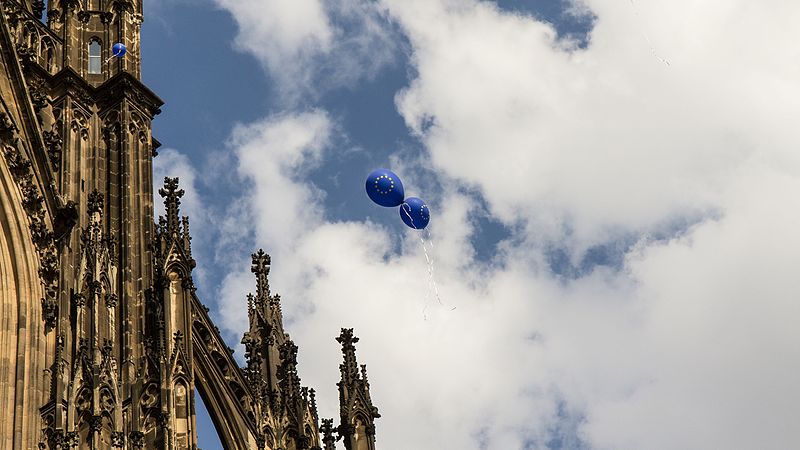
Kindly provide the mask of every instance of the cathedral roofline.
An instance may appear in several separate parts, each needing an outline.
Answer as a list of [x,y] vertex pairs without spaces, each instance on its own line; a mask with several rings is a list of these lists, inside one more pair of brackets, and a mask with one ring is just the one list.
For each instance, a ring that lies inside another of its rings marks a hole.
[[118,73],[99,86],[96,91],[98,96],[102,97],[107,94],[113,97],[120,92],[131,91],[135,98],[144,105],[148,106],[149,112],[154,116],[160,114],[160,107],[164,105],[164,101],[138,79],[130,73],[124,71]]
[[71,89],[77,89],[77,94],[85,96],[98,103],[103,103],[104,99],[114,98],[129,92],[138,102],[147,107],[149,113],[154,116],[159,114],[165,102],[156,94],[129,72],[121,72],[115,75],[96,88],[92,86],[77,72],[72,68],[68,66],[53,75],[52,84],[57,91],[61,87],[65,92]]

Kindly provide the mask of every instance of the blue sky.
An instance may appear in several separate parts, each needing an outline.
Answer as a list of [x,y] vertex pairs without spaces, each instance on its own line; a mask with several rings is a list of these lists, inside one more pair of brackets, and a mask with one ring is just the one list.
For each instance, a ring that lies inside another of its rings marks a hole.
[[[800,173],[794,128],[800,97],[795,85],[798,6],[715,0],[658,3],[649,1],[301,0],[150,0],[146,5],[142,52],[144,81],[167,102],[154,124],[154,136],[164,144],[155,165],[157,176],[179,175],[187,193],[182,210],[192,218],[198,292],[239,355],[245,294],[253,289],[248,254],[261,246],[273,256],[272,287],[282,295],[288,330],[300,347],[300,373],[304,383],[317,388],[322,417],[337,416],[338,326],[354,327],[360,338],[359,359],[370,366],[373,397],[383,416],[377,424],[381,449],[792,448],[800,439],[789,418],[799,415],[800,393],[790,375],[800,369],[800,338],[789,318],[800,314],[794,300],[800,286],[789,267],[800,267],[796,254]],[[363,191],[364,176],[376,167],[392,168],[403,177],[407,194],[424,197],[433,211],[427,248],[434,261],[434,278],[445,307],[436,302],[418,235],[403,226],[396,212],[370,204]],[[220,448],[207,416],[198,413],[201,448]]]

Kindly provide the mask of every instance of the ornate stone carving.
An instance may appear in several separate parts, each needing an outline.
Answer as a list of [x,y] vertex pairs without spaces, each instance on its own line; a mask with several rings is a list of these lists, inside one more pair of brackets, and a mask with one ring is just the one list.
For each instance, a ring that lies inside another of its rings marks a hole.
[[131,448],[141,450],[144,446],[144,434],[139,431],[132,431],[129,435],[129,439]]
[[4,153],[9,169],[22,194],[22,205],[29,217],[31,235],[39,257],[40,265],[39,274],[46,294],[41,301],[43,309],[43,316],[48,330],[54,327],[58,309],[57,299],[59,268],[57,252],[52,232],[48,230],[45,220],[46,215],[43,204],[43,198],[38,188],[35,184],[31,162],[12,146],[6,146]]
[[14,133],[18,130],[16,126],[8,114],[4,112],[0,112],[0,135],[4,140],[11,141]]
[[86,298],[85,294],[81,293],[73,293],[72,297],[72,301],[75,306],[79,308],[82,307],[86,306]]
[[43,118],[41,114],[43,109],[48,105],[48,98],[46,88],[44,81],[30,75],[28,78],[30,86],[30,90],[31,100],[36,114],[40,124],[41,124]]
[[76,203],[70,200],[63,206],[57,209],[54,219],[54,228],[53,237],[55,242],[59,243],[67,240],[78,221],[78,211]]
[[111,441],[112,447],[119,448],[120,448],[124,447],[125,443],[125,437],[124,432],[118,431],[114,431],[111,435]]
[[90,424],[90,428],[92,432],[98,432],[102,430],[103,426],[103,419],[102,415],[94,415],[91,417]]
[[164,187],[159,190],[159,194],[165,199],[166,215],[166,229],[169,234],[178,233],[179,227],[178,210],[179,212],[180,199],[185,193],[183,189],[178,189],[178,178],[172,178],[166,177],[164,180]]
[[53,170],[56,171],[60,170],[62,156],[63,140],[57,131],[44,131],[43,134],[44,141],[47,148],[47,153]]
[[80,109],[78,108],[73,108],[72,111],[73,118],[71,122],[71,127],[73,132],[78,134],[83,141],[88,140],[89,116]]
[[271,260],[270,256],[261,249],[252,255],[252,263],[251,272],[255,274],[257,286],[256,287],[256,304],[260,306],[263,301],[268,298],[270,294],[268,280],[268,276],[270,269]]
[[116,294],[112,293],[106,296],[106,304],[107,308],[114,308],[116,307],[118,302],[118,298]]
[[91,215],[98,213],[102,214],[103,210],[103,197],[101,193],[97,190],[93,190],[88,196],[87,207],[87,212]]
[[45,8],[45,4],[43,0],[33,0],[32,3],[32,7],[33,13],[37,18],[41,19]]
[[322,441],[325,446],[325,450],[334,450],[336,447],[336,436],[334,436],[334,432],[336,432],[336,428],[334,428],[333,423],[333,419],[322,419],[322,426],[319,427],[319,430],[322,434]]
[[58,310],[58,305],[55,299],[48,296],[41,299],[43,315],[43,318],[48,327],[52,329],[55,325],[57,320]]
[[75,431],[70,431],[65,434],[64,442],[64,446],[70,448],[76,448],[79,444],[79,434]]
[[82,23],[87,24],[89,22],[91,15],[89,12],[85,11],[79,11],[77,15],[78,20]]

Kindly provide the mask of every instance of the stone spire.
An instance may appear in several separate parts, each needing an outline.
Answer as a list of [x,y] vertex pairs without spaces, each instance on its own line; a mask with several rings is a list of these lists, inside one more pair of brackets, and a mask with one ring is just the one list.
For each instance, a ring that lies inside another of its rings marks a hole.
[[263,411],[269,411],[277,407],[278,375],[281,366],[279,349],[284,342],[282,332],[275,331],[283,328],[276,325],[270,312],[270,296],[268,278],[271,260],[268,254],[260,249],[251,255],[252,261],[251,271],[256,277],[256,295],[248,294],[247,298],[249,322],[249,329],[244,335],[241,342],[245,345],[246,353],[248,381],[252,388],[258,392],[257,396],[262,402],[261,406]]
[[269,303],[270,292],[268,280],[268,276],[270,269],[271,257],[260,248],[256,253],[252,254],[252,261],[251,272],[256,276],[256,305],[263,305]]
[[103,197],[101,193],[94,189],[88,196],[87,204],[88,224],[82,237],[84,246],[91,250],[93,259],[96,255],[93,254],[98,251],[98,247],[101,239],[102,230],[101,225],[103,210]]
[[359,340],[353,333],[353,329],[347,329],[343,328],[337,340],[342,346],[343,362],[340,366],[341,379],[338,384],[340,396],[340,425],[338,429],[339,438],[343,439],[347,450],[375,450],[375,429],[374,420],[380,417],[378,410],[372,403],[366,372],[366,366],[362,365],[360,371],[355,354],[355,345]]
[[340,336],[336,339],[342,346],[342,350],[344,357],[344,362],[340,365],[341,377],[342,382],[349,384],[351,384],[358,379],[358,366],[355,354],[355,344],[359,342],[359,338],[353,335],[353,329],[348,329],[342,328]]
[[246,371],[248,383],[258,399],[258,409],[263,416],[284,424],[294,432],[287,434],[272,431],[260,430],[262,437],[274,432],[276,448],[319,449],[318,418],[314,391],[302,386],[297,367],[298,347],[283,330],[279,295],[270,293],[268,276],[271,262],[270,256],[261,249],[252,254],[252,262],[251,271],[256,277],[256,294],[247,295],[247,304],[250,329],[244,334],[242,342],[245,346],[247,365]]
[[164,182],[164,187],[159,189],[159,193],[164,200],[166,211],[166,229],[169,234],[178,234],[180,225],[179,214],[180,199],[185,193],[183,189],[178,189],[178,178],[173,178],[165,177]]
[[[164,177],[164,186],[157,191],[164,200],[166,217],[160,216],[157,228],[157,236],[159,243],[157,257],[160,261],[157,270],[161,269],[170,256],[167,252],[175,252],[177,247],[179,256],[179,260],[185,264],[185,271],[188,275],[196,265],[191,252],[191,237],[189,233],[189,217],[180,217],[180,199],[185,193],[183,189],[179,189],[179,178]],[[187,277],[187,283],[193,286],[191,279]]]
[[320,432],[322,433],[322,439],[324,446],[324,450],[335,450],[335,446],[336,438],[334,434],[336,430],[333,424],[333,419],[322,419],[322,424],[320,428]]
[[290,411],[300,401],[300,381],[297,369],[297,355],[298,347],[291,339],[287,339],[280,348],[280,352],[281,364],[278,370],[279,385],[284,406]]

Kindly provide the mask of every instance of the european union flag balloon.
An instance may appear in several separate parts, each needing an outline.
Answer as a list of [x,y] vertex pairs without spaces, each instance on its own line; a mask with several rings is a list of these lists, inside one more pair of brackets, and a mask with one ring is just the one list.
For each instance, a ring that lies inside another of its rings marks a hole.
[[399,177],[394,173],[385,169],[379,169],[370,173],[366,181],[366,191],[370,199],[378,205],[386,207],[395,207],[403,204],[404,194],[404,190],[403,185]]
[[399,211],[401,218],[406,225],[414,229],[423,229],[428,225],[430,218],[430,210],[423,200],[415,197],[408,197],[400,206]]
[[116,57],[121,58],[126,54],[127,50],[124,44],[120,43],[115,43],[112,48],[112,55]]

